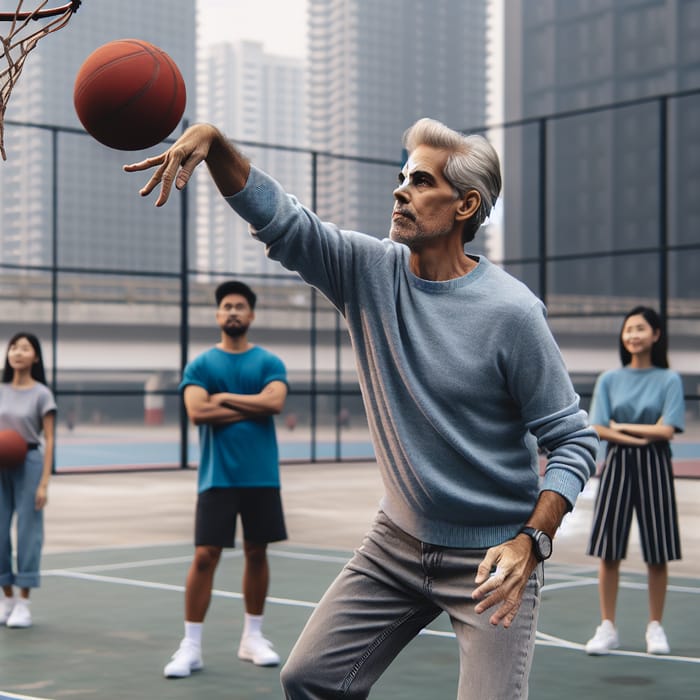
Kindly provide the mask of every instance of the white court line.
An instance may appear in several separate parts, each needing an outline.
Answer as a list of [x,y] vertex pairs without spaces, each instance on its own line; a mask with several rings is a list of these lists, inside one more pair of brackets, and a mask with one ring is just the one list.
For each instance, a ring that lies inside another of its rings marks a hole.
[[344,557],[325,555],[312,554],[293,552],[289,552],[281,550],[268,550],[268,555],[284,558],[301,559],[299,560],[315,561],[331,563],[339,563],[344,564],[348,562],[351,557],[351,555]]
[[84,554],[94,552],[108,551],[131,550],[158,548],[178,547],[188,545],[192,546],[192,540],[183,540],[179,541],[172,541],[155,543],[96,545],[87,547],[71,548],[45,547],[43,553],[47,555]]
[[177,557],[146,560],[139,560],[109,564],[104,564],[74,567],[43,571],[42,574],[48,575],[52,575],[54,571],[62,572],[66,571],[85,572],[83,573],[138,568],[143,568],[168,564],[185,563],[191,562],[193,556]]
[[[131,561],[109,564],[101,564],[58,569],[57,571],[99,572],[130,569],[191,562],[192,555]],[[546,584],[542,587],[542,592],[595,585],[599,582],[597,577],[585,576],[555,570],[546,572],[545,579],[559,579],[560,583]],[[351,556],[343,557],[329,555],[313,554],[277,549],[268,549],[268,555],[282,558],[345,564]],[[700,587],[691,587],[669,584],[666,590],[674,592],[694,594],[700,594]],[[629,581],[620,581],[620,587],[635,590],[646,590],[646,583],[637,583]],[[240,558],[243,554],[241,549],[224,551],[222,559]],[[46,570],[44,574],[51,575],[53,570]]]
[[51,700],[47,698],[40,698],[35,696],[19,695],[21,694],[10,693],[0,690],[0,700]]
[[[586,645],[568,641],[540,631],[536,631],[536,645],[572,650],[578,652],[583,652]],[[639,652],[619,650],[611,650],[610,655],[646,658],[652,658],[656,660],[684,662],[695,664],[700,664],[700,658],[669,655],[651,655],[643,652]],[[453,639],[457,636],[453,632],[424,629],[419,633],[422,635]]]
[[[149,589],[171,591],[185,593],[184,585],[179,585],[109,576],[104,576],[64,569],[64,570],[57,569],[44,572],[48,576],[59,577],[137,587]],[[316,608],[317,603],[314,602],[268,596],[265,601],[287,606]],[[243,595],[241,593],[212,589],[212,596],[231,599],[242,599]]]
[[[700,658],[694,657],[667,655],[655,655],[642,652],[618,650],[610,650],[609,655],[634,657],[664,661],[677,661],[696,664],[700,664]],[[566,640],[538,631],[537,633],[538,641],[537,643],[543,646],[557,647],[579,651],[585,651],[585,645]]]
[[[165,558],[142,560],[138,560],[109,564],[100,564],[57,569],[59,571],[95,572],[135,568],[144,568],[163,565],[179,563],[190,563],[192,560],[192,555]],[[238,558],[242,556],[242,552],[237,551],[223,553],[222,558],[227,559]],[[48,570],[42,573],[51,575],[52,570]]]
[[[192,557],[173,557],[149,560],[125,562],[118,564],[98,565],[73,569],[57,569],[41,572],[45,575],[160,590],[164,590],[184,593],[185,586],[117,577],[98,575],[94,571],[153,566],[165,563],[180,563],[184,561],[190,561]],[[536,638],[537,645],[573,650],[579,652],[584,650],[584,645],[537,631]],[[348,559],[340,557],[274,550],[269,550],[270,554],[287,558],[335,563],[344,563]],[[651,655],[641,652],[614,650],[609,653],[613,655],[646,658],[665,661],[677,661],[696,664],[700,662],[700,658],[668,655]],[[561,574],[556,578],[569,578],[569,580],[543,586],[543,592],[597,584],[597,579],[589,577],[578,578]],[[317,606],[316,602],[270,596],[266,600],[272,604],[313,609]],[[212,595],[216,597],[241,600],[243,597],[241,593],[213,589]],[[419,634],[443,638],[455,638],[454,632],[423,629]],[[673,592],[692,593],[700,593],[700,588],[669,585],[668,590]],[[620,587],[638,590],[646,590],[646,584],[624,581],[620,581]],[[241,555],[240,551],[224,553],[229,558]],[[30,698],[27,700],[46,700],[39,698]]]
[[[571,580],[553,584],[545,584],[541,590],[547,592],[554,590],[561,590],[569,588],[573,588],[597,585],[599,579],[578,579],[572,578]],[[700,587],[692,587],[680,586],[669,584],[666,591],[681,593],[700,594]],[[646,591],[648,587],[646,583],[639,583],[628,581],[620,581],[619,587],[632,590],[642,590]]]
[[[192,554],[183,556],[142,560],[135,560],[124,562],[108,564],[100,564],[57,569],[56,571],[97,572],[142,568],[181,563],[190,563],[192,559]],[[274,550],[268,550],[268,555],[277,557],[329,563],[346,563],[350,557],[341,557],[326,555],[312,554]],[[241,558],[243,554],[241,550],[225,551],[222,555],[223,559]],[[51,575],[53,570],[44,570],[44,575]]]

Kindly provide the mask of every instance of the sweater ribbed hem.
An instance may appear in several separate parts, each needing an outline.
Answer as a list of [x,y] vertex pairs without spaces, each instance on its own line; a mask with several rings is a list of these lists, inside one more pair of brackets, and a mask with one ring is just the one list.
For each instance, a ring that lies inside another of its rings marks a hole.
[[385,496],[380,503],[380,508],[395,525],[419,541],[438,546],[466,549],[486,549],[499,544],[515,537],[531,511],[524,512],[521,518],[511,523],[494,525],[484,525],[464,524],[425,519],[418,516],[413,512],[406,508],[397,507],[397,504],[390,503]]

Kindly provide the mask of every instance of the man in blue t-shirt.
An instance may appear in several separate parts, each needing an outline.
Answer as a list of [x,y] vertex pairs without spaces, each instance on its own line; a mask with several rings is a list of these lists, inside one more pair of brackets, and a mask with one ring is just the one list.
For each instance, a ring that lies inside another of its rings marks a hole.
[[278,448],[273,417],[282,411],[288,390],[285,366],[278,357],[248,341],[247,332],[254,319],[256,295],[246,284],[236,281],[222,283],[216,290],[217,322],[221,330],[221,342],[188,363],[180,386],[189,418],[199,429],[200,447],[194,557],[187,576],[185,596],[185,637],[163,672],[167,678],[184,678],[203,667],[201,647],[203,621],[211,598],[214,575],[224,547],[234,548],[236,521],[239,514],[242,522],[245,560],[242,585],[245,607],[245,623],[237,656],[260,666],[279,665],[279,657],[262,633],[263,612],[269,581],[269,569],[266,553],[267,544],[287,538],[280,495]]

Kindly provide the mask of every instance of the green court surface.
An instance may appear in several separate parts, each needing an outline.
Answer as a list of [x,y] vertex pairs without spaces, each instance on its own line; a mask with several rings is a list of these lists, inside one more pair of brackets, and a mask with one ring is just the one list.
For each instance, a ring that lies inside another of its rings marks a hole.
[[[242,624],[240,582],[242,559],[240,550],[229,551],[218,568],[213,601],[206,620],[203,644],[205,668],[188,679],[165,680],[161,670],[181,638],[184,577],[192,554],[188,544],[141,547],[116,547],[45,555],[42,585],[33,596],[34,627],[26,630],[0,629],[0,698],[107,700],[164,698],[258,700],[281,697],[278,668],[261,668],[239,661],[235,654]],[[693,578],[671,578],[664,621],[674,655],[654,658],[643,651],[647,608],[645,579],[638,574],[623,574],[619,603],[619,624],[622,648],[606,657],[588,657],[581,648],[598,623],[595,567],[555,565],[548,566],[529,696],[535,700],[618,699],[646,700],[672,698],[679,700],[697,699],[700,686],[700,636],[697,630],[700,581]],[[317,600],[348,558],[350,551],[284,545],[270,547],[271,587],[266,609],[265,630],[284,659],[287,655]],[[408,646],[377,685],[370,697],[382,700],[444,700],[455,698],[458,658],[448,620],[443,615]]]

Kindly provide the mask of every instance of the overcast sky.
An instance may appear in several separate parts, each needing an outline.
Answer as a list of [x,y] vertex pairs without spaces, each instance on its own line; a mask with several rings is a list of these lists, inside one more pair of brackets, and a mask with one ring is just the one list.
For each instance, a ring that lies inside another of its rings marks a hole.
[[244,39],[261,41],[268,53],[303,57],[305,53],[306,9],[306,0],[198,0],[200,33],[204,45],[225,41],[233,41]]

